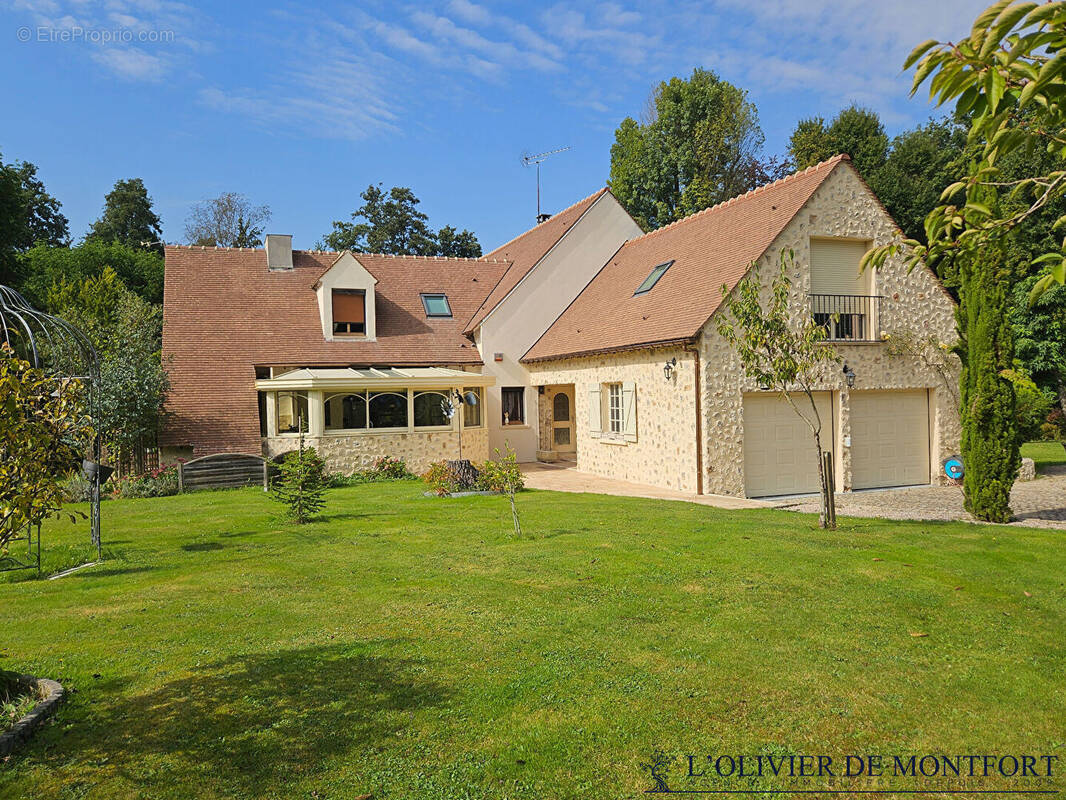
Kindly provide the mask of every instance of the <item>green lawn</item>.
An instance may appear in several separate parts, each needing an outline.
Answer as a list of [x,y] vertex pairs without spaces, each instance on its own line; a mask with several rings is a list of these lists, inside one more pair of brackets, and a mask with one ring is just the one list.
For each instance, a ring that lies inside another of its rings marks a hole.
[[1029,442],[1022,445],[1020,454],[1024,457],[1033,458],[1038,473],[1050,466],[1066,465],[1066,449],[1061,442]]
[[[513,539],[507,502],[500,497],[424,498],[420,484],[402,482],[332,490],[324,520],[298,529],[280,520],[270,500],[254,489],[104,503],[107,563],[56,581],[14,579],[0,584],[4,620],[0,665],[59,679],[72,693],[58,720],[0,770],[0,797],[6,798],[448,798],[636,798],[653,784],[640,766],[661,748],[671,761],[671,788],[915,788],[913,779],[695,781],[685,777],[684,754],[1051,753],[1066,761],[1066,551],[1062,531],[972,525],[845,520],[839,532],[819,532],[812,517],[776,511],[728,512],[685,503],[532,492],[519,497],[526,539]],[[45,548],[65,559],[78,555],[87,530],[59,523],[46,531]],[[916,785],[976,789],[1033,787],[1034,781],[932,779]]]

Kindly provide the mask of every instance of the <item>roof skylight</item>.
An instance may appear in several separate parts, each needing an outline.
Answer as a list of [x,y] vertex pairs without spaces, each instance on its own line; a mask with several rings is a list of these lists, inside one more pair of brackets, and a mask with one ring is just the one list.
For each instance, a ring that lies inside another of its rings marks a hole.
[[662,276],[675,261],[671,260],[655,267],[634,293],[634,296],[642,295],[648,293],[656,284]]
[[452,313],[448,299],[446,295],[441,293],[436,294],[422,293],[421,297],[425,312],[428,317],[451,317]]

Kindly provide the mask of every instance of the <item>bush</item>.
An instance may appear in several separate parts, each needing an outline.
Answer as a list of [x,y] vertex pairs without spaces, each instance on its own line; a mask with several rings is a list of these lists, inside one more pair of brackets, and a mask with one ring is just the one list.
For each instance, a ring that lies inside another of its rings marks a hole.
[[[89,502],[91,498],[92,483],[86,477],[80,469],[73,472],[61,481],[61,488],[64,502],[74,503],[81,502]],[[100,499],[104,499],[103,494]]]
[[113,497],[125,499],[150,498],[176,495],[179,489],[178,480],[178,471],[176,465],[167,465],[140,476],[131,476],[118,479],[112,479],[113,488],[111,493]]
[[369,472],[377,476],[377,480],[396,480],[407,479],[415,477],[408,469],[405,463],[402,459],[398,459],[387,456],[383,456],[377,460],[372,468]]
[[1040,427],[1041,439],[1047,441],[1061,441],[1066,440],[1066,415],[1061,408],[1054,408],[1047,416],[1046,420]]
[[324,502],[323,497],[326,486],[326,477],[324,469],[324,462],[313,447],[308,448],[303,446],[303,437],[301,436],[299,449],[288,454],[278,465],[279,476],[271,484],[271,494],[274,499],[288,506],[289,516],[296,522],[302,524],[307,522],[322,509]]
[[371,468],[355,472],[350,475],[346,475],[339,473],[331,473],[326,480],[329,488],[336,488],[386,481],[413,479],[419,477],[409,471],[404,461],[388,456],[383,456],[377,460]]
[[460,478],[453,468],[445,460],[432,463],[429,468],[422,476],[423,481],[439,496],[444,497],[461,490]]
[[1017,370],[1006,370],[1003,374],[1008,378],[1014,387],[1018,432],[1023,442],[1042,438],[1042,425],[1046,423],[1048,415],[1053,405],[1053,399],[1046,394],[1025,374]]

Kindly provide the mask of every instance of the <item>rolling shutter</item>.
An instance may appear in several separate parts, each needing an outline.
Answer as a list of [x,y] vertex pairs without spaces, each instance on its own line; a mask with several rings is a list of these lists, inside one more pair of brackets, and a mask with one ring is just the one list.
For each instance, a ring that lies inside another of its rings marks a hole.
[[342,290],[333,290],[332,294],[333,314],[333,321],[345,323],[365,323],[365,293]]
[[870,295],[870,272],[861,273],[859,267],[862,258],[868,248],[866,243],[845,240],[811,239],[810,243],[811,263],[811,294],[836,295]]

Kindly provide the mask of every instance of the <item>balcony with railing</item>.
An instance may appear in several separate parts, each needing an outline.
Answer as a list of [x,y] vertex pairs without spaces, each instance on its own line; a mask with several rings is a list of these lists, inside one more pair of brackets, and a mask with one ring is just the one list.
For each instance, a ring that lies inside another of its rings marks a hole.
[[876,341],[878,337],[879,302],[882,298],[878,296],[823,294],[810,294],[812,316],[815,323],[825,329],[827,341]]

